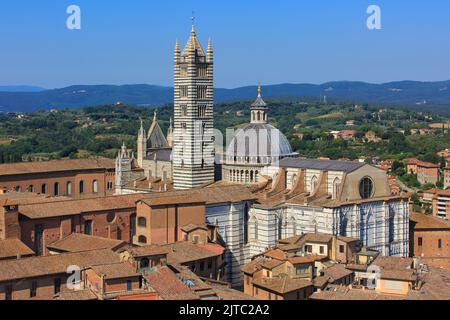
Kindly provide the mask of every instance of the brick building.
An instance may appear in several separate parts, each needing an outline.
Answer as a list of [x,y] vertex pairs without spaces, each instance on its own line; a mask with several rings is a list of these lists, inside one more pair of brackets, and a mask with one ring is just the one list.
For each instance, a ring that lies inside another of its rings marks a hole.
[[410,217],[411,223],[411,234],[410,238],[411,242],[411,256],[420,258],[430,266],[439,267],[450,269],[450,222],[428,215],[417,213],[412,213]]
[[[26,197],[19,198],[15,200],[8,200],[9,194],[0,197],[0,219],[0,239],[18,238],[29,247],[34,249],[37,255],[45,255],[49,252],[47,246],[68,236],[73,233],[83,233],[89,235],[132,242],[135,231],[136,201],[143,195],[110,196],[98,198],[86,199],[46,198],[41,196],[30,194]],[[6,198],[1,201],[1,197]]]
[[421,161],[412,157],[411,159],[406,159],[405,162],[407,166],[407,172],[410,174],[416,174],[418,180],[422,185],[429,184],[436,184],[439,180],[439,172],[440,166],[437,164]]
[[0,189],[5,189],[10,191],[40,193],[55,196],[69,196],[73,197],[114,194],[115,170],[115,164],[113,160],[102,158],[97,159],[55,160],[56,161],[12,163],[0,164]]

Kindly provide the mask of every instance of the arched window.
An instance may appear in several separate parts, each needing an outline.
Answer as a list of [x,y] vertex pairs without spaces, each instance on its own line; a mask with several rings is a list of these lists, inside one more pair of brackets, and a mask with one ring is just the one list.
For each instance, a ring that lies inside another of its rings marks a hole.
[[359,192],[360,190],[360,195],[362,199],[368,199],[373,197],[374,193],[374,185],[373,180],[369,177],[365,177],[360,181]]
[[396,233],[395,226],[395,212],[393,211],[390,212],[389,223],[389,241],[390,243],[395,241],[395,231]]
[[42,184],[41,187],[41,193],[43,194],[47,194],[47,185],[46,184]]
[[58,182],[55,182],[54,185],[54,196],[59,196],[60,192],[59,190],[59,186],[60,186]]
[[34,193],[34,185],[30,185],[28,188],[28,192],[33,193]]
[[278,218],[278,240],[282,240],[283,238],[283,233],[282,235],[283,229],[283,220],[281,216],[279,217]]
[[141,269],[148,268],[150,265],[149,259],[148,258],[144,258],[140,260],[140,267]]
[[297,176],[295,173],[292,177],[292,188],[294,188],[297,182],[298,177]]
[[92,184],[92,187],[93,193],[98,193],[98,181],[96,180],[94,180]]
[[141,236],[138,237],[138,242],[141,244],[147,244],[147,239],[146,237],[141,235]]
[[249,210],[248,205],[249,204],[245,203],[244,208],[243,226],[244,230],[244,244],[247,244],[249,241],[248,229],[249,215]]
[[316,176],[313,176],[311,180],[311,194],[312,194],[316,191],[318,180]]
[[333,183],[333,193],[332,197],[334,200],[338,198],[340,190],[340,180],[339,178],[335,178],[334,182]]
[[147,222],[145,217],[139,217],[138,220],[138,226],[141,227],[145,227],[147,226]]
[[66,187],[66,194],[69,196],[71,196],[73,191],[72,190],[72,182],[68,181],[70,182],[67,182]]
[[291,232],[292,236],[296,236],[297,234],[297,225],[296,220],[293,216],[291,219]]
[[14,191],[19,192],[21,192],[21,187],[20,186],[16,186],[15,188],[14,186]]
[[84,193],[84,182],[82,179],[79,183],[79,193],[82,194]]

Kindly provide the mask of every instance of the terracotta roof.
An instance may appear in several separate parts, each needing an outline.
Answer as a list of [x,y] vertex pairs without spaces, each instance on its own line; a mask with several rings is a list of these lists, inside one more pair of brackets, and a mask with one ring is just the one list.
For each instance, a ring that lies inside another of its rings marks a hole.
[[212,244],[203,245],[201,244],[196,244],[187,241],[183,241],[172,244],[164,245],[164,247],[168,248],[169,252],[167,256],[167,264],[181,264],[185,263],[219,256],[224,253],[224,248],[218,245]]
[[24,244],[21,240],[15,238],[13,239],[0,240],[0,259],[16,258],[16,260],[18,256],[24,257],[22,256],[27,256],[34,255],[34,251]]
[[302,235],[298,235],[296,236],[295,236],[284,239],[278,241],[280,245],[281,244],[296,244],[302,237]]
[[105,263],[110,263],[119,262],[119,256],[108,249],[104,249],[102,250],[97,250],[74,253],[70,253],[40,257],[25,258],[18,260],[8,260],[0,261],[0,282],[4,281],[27,278],[66,273],[68,267],[74,265],[78,266],[82,269],[96,264]]
[[418,280],[417,275],[415,275],[415,271],[413,270],[382,270],[380,276],[381,279],[386,279],[397,280],[413,282]]
[[338,290],[334,291],[333,290],[327,291],[315,292],[309,299],[316,300],[352,300],[356,301],[371,300],[403,300],[405,297],[397,295],[391,295],[381,294],[374,291],[354,289],[343,288],[342,290]]
[[256,197],[246,186],[234,185],[229,186],[215,187],[207,187],[195,189],[174,191],[161,193],[157,193],[145,196],[142,200],[145,203],[149,205],[162,205],[182,203],[200,203],[215,204],[237,202],[256,199]]
[[450,196],[450,189],[445,189],[447,190],[439,190],[437,193],[438,196]]
[[262,264],[263,262],[267,262],[270,260],[262,257],[258,257],[253,260],[245,265],[245,266],[241,268],[242,272],[247,274],[252,275],[256,272],[261,270],[262,268]]
[[410,213],[410,220],[415,223],[414,230],[433,229],[450,229],[450,222],[447,221],[436,217],[419,213]]
[[145,257],[149,256],[166,255],[170,252],[170,249],[166,247],[159,245],[146,245],[148,246],[136,247],[131,247],[127,249],[130,252],[133,257]]
[[258,300],[254,297],[246,294],[240,291],[230,288],[226,286],[214,284],[210,284],[214,292],[218,295],[221,300],[229,301],[238,300]]
[[72,198],[66,197],[55,197],[33,193],[23,192],[9,192],[4,194],[0,194],[0,202],[8,200],[15,204],[19,205],[23,205],[36,203],[57,202],[65,200],[72,200]]
[[162,300],[199,300],[199,296],[193,293],[189,287],[182,282],[176,275],[173,271],[168,268],[169,267],[163,266],[165,267],[158,267],[153,269],[153,271],[145,275],[144,276],[147,281],[152,288],[158,293]]
[[59,160],[40,162],[26,162],[16,163],[0,164],[0,176],[13,175],[54,172],[71,171],[91,170],[108,169],[115,169],[115,160],[104,158],[98,158],[96,159],[87,159],[65,160]]
[[109,249],[113,250],[126,244],[126,242],[122,240],[111,239],[93,236],[78,233],[74,233],[47,246],[48,249],[66,252],[77,252],[95,250],[105,249]]
[[311,281],[306,279],[300,278],[290,278],[286,276],[282,276],[284,277],[268,278],[263,277],[263,278],[253,280],[253,285],[275,292],[279,294],[285,294],[297,290],[308,287],[313,285]]
[[102,197],[89,199],[76,199],[56,201],[44,203],[37,203],[19,206],[19,213],[31,219],[37,219],[51,217],[76,215],[82,213],[88,212],[105,211],[130,208],[136,207],[135,202],[146,195],[144,194],[134,194],[130,195],[126,195]]
[[204,225],[191,224],[181,227],[181,230],[187,233],[189,233],[195,230],[199,229],[206,230],[207,232],[208,228]]
[[263,253],[264,256],[267,257],[274,259],[281,260],[286,260],[291,257],[293,257],[296,255],[294,254],[285,252],[279,249],[271,249],[273,250],[269,250]]
[[301,239],[303,241],[308,242],[327,243],[331,241],[333,237],[334,236],[326,234],[318,233],[305,233]]
[[56,300],[70,300],[74,301],[91,300],[98,300],[98,298],[91,290],[87,289],[83,290],[75,291],[72,290],[66,291],[61,292],[55,299]]
[[324,270],[324,276],[332,279],[332,281],[337,281],[354,273],[350,270],[345,267],[345,265],[341,264],[336,264]]
[[415,290],[410,290],[407,299],[410,300],[450,300],[450,270],[445,269],[429,268],[428,273],[424,274],[422,279],[423,283],[419,291]]
[[91,269],[99,276],[103,274],[106,280],[111,279],[119,279],[132,277],[136,277],[140,276],[140,273],[136,272],[134,268],[127,262],[123,262],[121,263],[105,264],[92,266]]
[[337,239],[346,243],[349,243],[361,241],[359,239],[348,237],[341,236],[337,236]]
[[293,264],[298,264],[311,263],[315,261],[318,261],[323,260],[328,258],[326,256],[312,255],[308,255],[303,257],[297,256],[293,257],[288,259],[289,262]]
[[264,261],[260,262],[261,266],[263,269],[272,270],[277,267],[285,263],[286,262],[278,260],[274,259],[271,259],[273,260]]
[[380,269],[385,270],[406,270],[410,269],[414,262],[413,258],[391,257],[379,256],[373,261],[372,265],[374,266],[378,266]]

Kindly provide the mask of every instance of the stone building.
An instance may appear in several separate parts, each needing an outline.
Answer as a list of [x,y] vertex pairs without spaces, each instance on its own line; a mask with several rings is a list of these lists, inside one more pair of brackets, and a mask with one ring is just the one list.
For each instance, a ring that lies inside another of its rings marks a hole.
[[231,182],[245,184],[253,184],[258,182],[263,168],[271,165],[286,157],[293,157],[298,156],[298,153],[294,153],[286,137],[277,129],[268,123],[268,108],[261,95],[261,87],[259,84],[258,89],[258,97],[251,106],[251,123],[238,131],[227,148],[222,167],[222,179]]
[[213,117],[213,96],[214,92],[213,81],[213,47],[210,39],[206,53],[206,55],[197,37],[194,26],[192,26],[192,32],[182,53],[177,40],[174,52],[174,102],[173,177],[175,189],[187,189],[197,187],[214,181],[214,152]]

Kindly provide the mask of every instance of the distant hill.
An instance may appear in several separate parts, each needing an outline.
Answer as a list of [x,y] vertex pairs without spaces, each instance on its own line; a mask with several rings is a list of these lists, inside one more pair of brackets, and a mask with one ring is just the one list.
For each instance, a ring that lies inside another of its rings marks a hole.
[[[278,98],[287,97],[291,98],[327,96],[327,98],[334,98],[358,102],[377,103],[388,105],[397,105],[408,106],[415,109],[446,113],[450,113],[450,81],[432,82],[403,81],[381,84],[374,84],[359,82],[342,81],[325,83],[320,85],[308,84],[284,84],[264,86],[263,93],[265,98]],[[140,84],[119,86],[109,85],[85,85],[71,86],[66,88],[40,91],[24,90],[28,92],[19,92],[15,91],[3,92],[0,86],[0,112],[29,112],[44,109],[76,108],[106,104],[113,104],[119,102],[138,105],[154,106],[173,102],[173,88],[160,86]],[[254,99],[256,92],[256,86],[250,86],[233,89],[223,89],[219,88],[215,90],[215,101],[220,102],[249,99]]]
[[19,85],[21,86],[0,86],[0,92],[36,92],[45,91],[46,89],[41,87],[33,86]]

